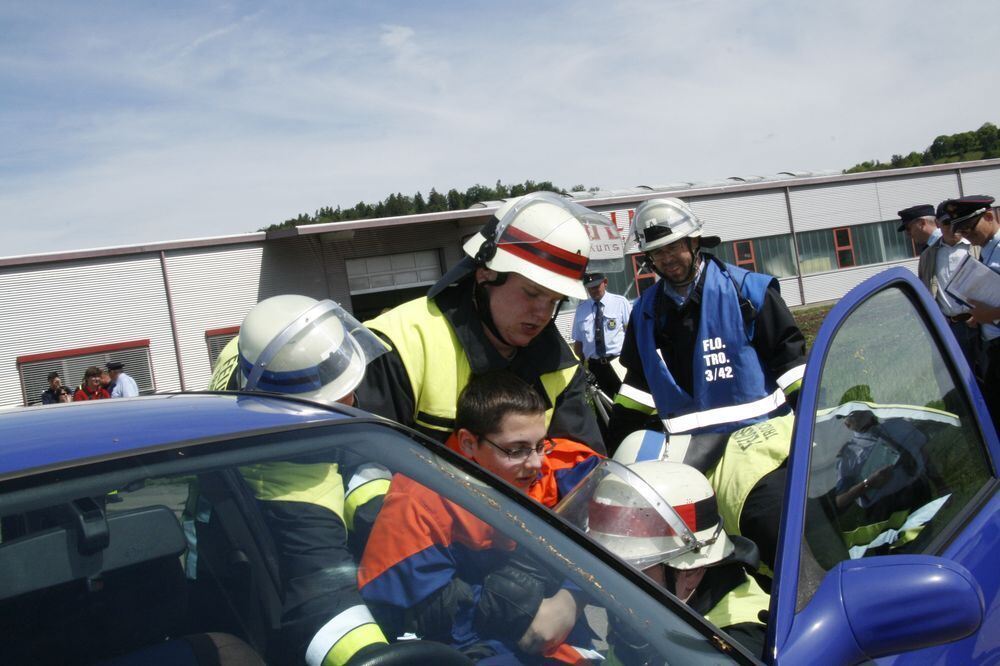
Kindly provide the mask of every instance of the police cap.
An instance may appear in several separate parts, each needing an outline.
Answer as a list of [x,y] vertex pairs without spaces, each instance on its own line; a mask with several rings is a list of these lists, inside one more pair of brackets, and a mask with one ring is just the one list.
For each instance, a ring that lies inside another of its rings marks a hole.
[[940,204],[937,211],[937,221],[942,224],[951,225],[954,230],[958,230],[975,226],[979,216],[988,211],[995,201],[994,197],[986,195],[972,195],[944,201]]
[[584,274],[583,282],[584,286],[588,288],[596,286],[600,284],[606,279],[606,274],[599,272],[589,272]]
[[111,361],[107,363],[106,367],[107,371],[120,370],[124,368],[124,364],[119,361]]
[[908,223],[914,220],[924,217],[935,217],[935,212],[934,207],[928,204],[917,205],[898,211],[901,222],[897,230],[901,232],[905,230]]

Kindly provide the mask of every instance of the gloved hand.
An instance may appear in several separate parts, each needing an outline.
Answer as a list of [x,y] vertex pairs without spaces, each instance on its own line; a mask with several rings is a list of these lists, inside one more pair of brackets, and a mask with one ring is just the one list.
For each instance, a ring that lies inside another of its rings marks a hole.
[[511,644],[515,643],[522,637],[534,618],[545,596],[545,573],[532,562],[522,557],[512,557],[506,564],[487,575],[474,615],[474,627],[481,636],[495,638]]

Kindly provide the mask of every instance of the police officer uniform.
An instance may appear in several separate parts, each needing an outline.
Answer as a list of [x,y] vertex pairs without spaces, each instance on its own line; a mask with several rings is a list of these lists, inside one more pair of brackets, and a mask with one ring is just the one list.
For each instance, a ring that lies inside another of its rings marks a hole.
[[[625,331],[631,311],[631,304],[625,297],[605,291],[598,300],[591,293],[591,299],[581,302],[577,307],[574,318],[571,337],[578,346],[582,358],[597,380],[599,386],[609,397],[613,397],[619,390],[621,381],[611,365],[612,360],[619,357],[625,336]],[[605,274],[595,272],[584,275],[584,286],[589,290],[599,287],[608,280]]]
[[[982,241],[980,260],[995,273],[1000,274],[1000,224],[997,224],[997,212],[992,207],[995,201],[994,197],[986,195],[972,195],[946,201],[941,204],[943,211],[939,219],[942,224],[949,223],[958,234],[963,235],[977,228],[985,216],[990,216],[983,224],[988,224],[993,233]],[[994,424],[1000,423],[1000,319],[989,322],[981,323],[979,327],[981,345],[976,365],[976,375],[980,382],[980,387],[989,408]]]

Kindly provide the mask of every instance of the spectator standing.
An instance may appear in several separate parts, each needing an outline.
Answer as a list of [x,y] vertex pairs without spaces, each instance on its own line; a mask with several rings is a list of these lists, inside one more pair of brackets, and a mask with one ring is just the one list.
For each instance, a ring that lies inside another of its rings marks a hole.
[[111,361],[106,365],[111,381],[110,397],[114,398],[135,397],[139,396],[139,390],[136,382],[131,376],[124,372],[124,363],[119,361]]
[[897,230],[906,234],[913,242],[920,258],[918,266],[918,276],[929,289],[933,272],[933,263],[928,263],[924,256],[926,249],[936,243],[942,234],[936,224],[934,207],[929,204],[921,204],[898,211],[900,218],[900,223]]
[[970,366],[974,366],[978,344],[978,330],[965,324],[969,316],[969,307],[946,292],[945,288],[966,255],[971,254],[978,259],[980,255],[979,248],[972,245],[967,239],[959,237],[953,230],[948,216],[943,213],[943,201],[935,212],[940,236],[930,241],[927,249],[921,256],[921,264],[926,259],[930,273],[929,283],[925,281],[942,312],[948,320],[951,329]]
[[[943,202],[942,222],[950,223],[953,230],[972,244],[982,248],[980,260],[995,273],[1000,273],[1000,221],[992,207],[995,200],[993,196],[973,195]],[[980,348],[975,368],[985,400],[989,408],[995,427],[1000,421],[1000,307],[992,307],[984,303],[974,302],[970,304],[968,325],[979,325],[980,335]]]
[[82,382],[73,395],[73,401],[104,399],[111,398],[110,394],[101,385],[101,369],[96,366],[91,366],[86,369]]
[[621,380],[610,363],[620,355],[631,308],[629,301],[624,297],[607,291],[608,280],[604,273],[587,273],[584,277],[584,285],[590,296],[590,300],[581,302],[576,310],[572,331],[575,352],[595,376],[600,387],[610,398],[614,397],[621,385]]
[[71,402],[73,399],[70,390],[62,384],[61,378],[58,372],[54,371],[48,374],[49,388],[44,391],[41,395],[41,400],[42,404],[54,404],[62,402]]

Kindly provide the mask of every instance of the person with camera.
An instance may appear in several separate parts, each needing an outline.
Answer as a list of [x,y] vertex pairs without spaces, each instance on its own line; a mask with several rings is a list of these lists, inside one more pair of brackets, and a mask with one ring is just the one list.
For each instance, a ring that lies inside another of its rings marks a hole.
[[42,405],[72,402],[73,398],[69,389],[62,385],[62,381],[58,372],[54,371],[48,374],[49,388],[42,392],[41,397]]

